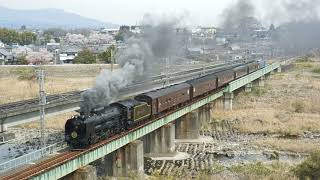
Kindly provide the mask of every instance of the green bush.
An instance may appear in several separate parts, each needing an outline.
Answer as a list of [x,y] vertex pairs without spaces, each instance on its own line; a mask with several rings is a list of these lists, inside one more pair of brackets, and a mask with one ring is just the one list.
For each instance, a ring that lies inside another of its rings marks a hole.
[[15,72],[18,77],[19,80],[29,80],[27,81],[35,80],[36,78],[36,74],[34,70],[30,68],[20,68],[15,71]]
[[258,97],[268,92],[267,91],[264,87],[254,87],[253,86],[252,91],[251,93],[255,96],[259,96]]
[[259,162],[252,164],[240,165],[232,166],[230,169],[232,172],[241,173],[249,175],[263,176],[267,176],[273,173],[271,169],[267,167],[260,162]]
[[301,113],[305,111],[305,104],[303,102],[297,101],[293,103],[292,106],[294,110],[294,112],[299,113]]
[[317,69],[313,69],[312,72],[315,73],[320,74],[320,68],[315,68]]
[[308,56],[303,56],[305,57],[300,57],[296,62],[300,63],[311,62],[310,57]]
[[320,179],[320,150],[317,151],[312,153],[311,153],[310,157],[307,158],[304,162],[299,165],[293,170],[296,175],[301,179],[307,179],[316,180]]
[[76,56],[73,62],[75,64],[92,64],[96,63],[96,57],[91,50],[90,50],[86,48],[84,49],[80,52],[79,51],[78,56]]

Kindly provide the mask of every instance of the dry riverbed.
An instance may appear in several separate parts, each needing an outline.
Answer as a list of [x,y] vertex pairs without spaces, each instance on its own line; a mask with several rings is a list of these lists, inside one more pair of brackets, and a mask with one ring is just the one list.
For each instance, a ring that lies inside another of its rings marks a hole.
[[[145,171],[149,179],[189,179],[193,178],[204,179],[297,179],[292,169],[305,160],[311,152],[320,149],[320,71],[320,61],[304,61],[297,63],[293,71],[276,74],[266,81],[265,88],[253,88],[252,93],[239,93],[234,100],[234,107],[233,111],[213,110],[211,122],[201,130],[201,135],[211,139],[210,141],[194,143],[176,142],[176,151],[189,154],[186,159],[170,160],[164,160],[145,158]],[[39,134],[38,129],[39,123],[32,123],[9,130],[17,132],[34,141],[27,140],[20,137],[14,143],[17,147],[13,156],[23,153],[24,149],[30,150],[29,144],[37,149],[39,145],[39,139],[31,135]],[[49,138],[58,141],[63,140],[63,129],[65,121],[75,113],[68,113],[47,119],[48,134],[57,134]],[[23,128],[32,129],[28,132]],[[22,144],[23,147],[18,147],[17,144]]]
[[265,87],[261,88],[253,88],[252,92],[248,93],[242,92],[235,97],[234,102],[234,107],[233,111],[214,110],[211,122],[202,130],[201,134],[208,137],[212,137],[213,141],[202,143],[176,143],[176,150],[190,154],[190,158],[183,160],[178,160],[164,161],[147,159],[147,164],[144,171],[151,176],[151,179],[173,179],[182,178],[189,179],[193,178],[202,179],[298,179],[296,175],[293,171],[294,167],[301,163],[313,152],[320,149],[320,64],[319,59],[309,59],[297,62],[294,69],[288,72],[276,74],[266,81]]

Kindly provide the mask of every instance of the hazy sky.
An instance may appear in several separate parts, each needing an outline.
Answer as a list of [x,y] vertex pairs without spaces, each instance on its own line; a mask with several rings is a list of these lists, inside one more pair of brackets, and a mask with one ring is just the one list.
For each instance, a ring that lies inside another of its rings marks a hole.
[[[165,13],[166,15],[185,16],[188,24],[199,25],[213,25],[217,26],[221,20],[221,15],[225,8],[229,7],[233,4],[236,4],[237,0],[0,0],[0,6],[3,6],[14,9],[31,9],[54,8],[62,9],[66,11],[76,13],[86,17],[97,19],[106,22],[110,22],[118,24],[127,24],[131,25],[139,23],[145,13],[161,15]],[[320,0],[251,0],[252,3],[255,7],[255,16],[262,20],[265,25],[271,23],[277,24],[302,15],[309,15],[320,11]],[[287,10],[283,11],[283,4],[287,4]],[[290,19],[288,15],[291,10],[295,13],[290,15]],[[242,2],[248,2],[249,0],[242,0]]]
[[225,7],[226,7],[237,0],[0,0],[0,6],[3,6],[15,9],[29,9],[54,8],[63,9],[67,11],[76,13],[86,17],[94,18],[106,22],[111,22],[119,24],[137,24],[145,13],[156,13],[160,14],[164,13],[175,14],[181,14],[186,15],[188,20],[193,24],[203,24],[201,25],[216,24],[219,22],[219,16]]

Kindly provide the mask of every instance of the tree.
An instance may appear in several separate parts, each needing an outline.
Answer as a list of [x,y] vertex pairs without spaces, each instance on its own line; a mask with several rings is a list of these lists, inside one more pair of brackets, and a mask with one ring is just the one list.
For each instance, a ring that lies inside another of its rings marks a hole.
[[34,33],[30,32],[24,32],[20,34],[19,40],[19,44],[24,45],[28,45],[34,43],[36,40],[36,35]]
[[29,52],[26,57],[26,59],[29,65],[30,64],[49,64],[49,62],[53,60],[53,55],[46,50],[47,49],[42,48],[38,50],[40,51],[38,52]]
[[96,63],[96,59],[95,55],[88,49],[86,48],[84,49],[80,52],[79,52],[78,56],[76,56],[73,62],[75,64],[91,64]]
[[67,33],[67,31],[60,28],[50,28],[46,30],[45,30],[43,34],[46,35],[46,34],[52,36],[54,38],[58,37],[62,37],[66,35]]
[[20,29],[20,30],[25,31],[26,29],[26,25],[22,25]]
[[21,65],[27,65],[28,63],[27,58],[26,60],[26,55],[19,55],[21,56],[17,56],[18,64]]
[[22,45],[26,45],[31,44],[36,41],[36,34],[33,34],[35,33],[24,31],[26,32],[17,32],[17,31],[4,28],[0,28],[0,39],[2,42],[7,44],[18,43]]
[[118,41],[124,41],[124,33],[120,32],[117,34],[116,33],[115,40]]
[[106,63],[111,63],[111,52],[112,50],[114,54],[115,47],[116,46],[112,45],[111,46],[107,48],[107,50],[98,55],[99,59],[105,62]]
[[54,39],[56,43],[60,43],[60,38],[56,37],[54,38],[52,39]]
[[65,37],[65,42],[69,44],[83,45],[87,42],[87,38],[84,35],[80,34],[74,34],[68,33]]
[[88,36],[90,37],[87,37],[87,43],[90,44],[105,44],[109,43],[113,40],[112,36],[108,35],[108,34],[92,33]]

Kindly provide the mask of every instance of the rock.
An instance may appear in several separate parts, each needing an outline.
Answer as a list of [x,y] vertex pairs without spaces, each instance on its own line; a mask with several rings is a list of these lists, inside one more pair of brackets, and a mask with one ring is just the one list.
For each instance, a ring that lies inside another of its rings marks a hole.
[[279,160],[279,154],[277,151],[269,152],[265,152],[267,151],[263,152],[263,153],[266,157],[267,159],[272,160]]

